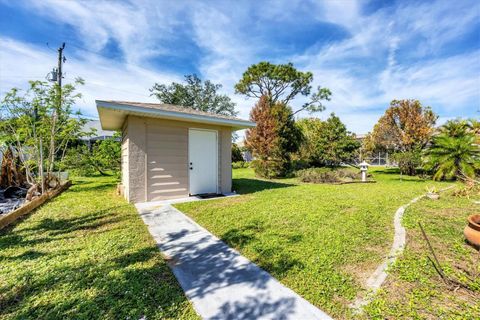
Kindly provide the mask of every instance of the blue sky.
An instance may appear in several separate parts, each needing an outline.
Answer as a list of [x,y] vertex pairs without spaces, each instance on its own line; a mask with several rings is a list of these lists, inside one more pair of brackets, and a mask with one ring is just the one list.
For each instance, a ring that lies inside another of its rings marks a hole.
[[[292,62],[300,70],[314,72],[314,84],[329,87],[333,93],[332,100],[326,103],[327,110],[315,116],[325,118],[331,111],[340,116],[350,130],[359,133],[369,132],[393,99],[414,98],[431,107],[440,117],[439,123],[455,117],[480,117],[480,1],[472,0],[446,1],[298,1],[292,0],[262,1],[169,1],[137,0],[133,1],[0,0],[0,96],[12,87],[24,88],[29,79],[44,79],[56,62],[56,47],[66,41],[66,83],[80,76],[87,82],[80,90],[84,94],[77,106],[87,115],[96,117],[95,99],[154,101],[148,90],[155,82],[166,83],[182,80],[183,75],[195,73],[201,77],[223,85],[223,91],[235,101],[241,117],[246,118],[255,101],[234,94],[233,87],[249,65],[265,60],[277,63]],[[303,103],[301,98],[291,103],[294,110]]]

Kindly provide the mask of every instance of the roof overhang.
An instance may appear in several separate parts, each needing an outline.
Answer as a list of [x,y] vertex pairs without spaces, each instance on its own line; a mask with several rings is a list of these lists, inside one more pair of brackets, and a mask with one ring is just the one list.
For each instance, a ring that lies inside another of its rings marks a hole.
[[147,107],[143,107],[125,104],[119,104],[100,100],[96,100],[97,108],[101,124],[103,130],[120,130],[122,127],[128,115],[165,119],[179,121],[199,123],[230,127],[234,130],[246,129],[248,128],[255,127],[255,123],[249,121],[237,119],[228,119],[211,116],[186,113],[156,109]]

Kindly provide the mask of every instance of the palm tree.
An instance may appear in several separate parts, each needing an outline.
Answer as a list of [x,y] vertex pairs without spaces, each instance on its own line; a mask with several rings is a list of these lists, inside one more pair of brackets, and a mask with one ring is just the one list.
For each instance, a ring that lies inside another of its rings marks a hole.
[[449,121],[440,131],[441,133],[433,138],[432,145],[426,150],[425,155],[426,168],[435,172],[433,180],[450,179],[463,176],[473,178],[478,170],[480,170],[480,148],[476,141],[476,135],[473,131],[469,129],[465,122],[460,119],[455,121]]
[[470,119],[469,122],[469,127],[472,132],[476,135],[476,143],[479,144],[480,144],[480,121],[475,119]]

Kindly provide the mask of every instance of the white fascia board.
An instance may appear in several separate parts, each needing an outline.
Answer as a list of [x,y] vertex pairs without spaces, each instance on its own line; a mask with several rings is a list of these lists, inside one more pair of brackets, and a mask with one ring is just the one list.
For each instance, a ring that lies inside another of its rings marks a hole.
[[[161,110],[152,108],[106,102],[97,100],[96,103],[100,118],[102,120],[101,109],[120,111],[125,116],[128,114],[136,115],[181,121],[185,121],[210,124],[225,126],[231,127],[236,130],[251,128],[257,126],[254,122],[243,120],[225,119],[203,115],[183,113],[172,111]],[[101,122],[103,128],[103,120]],[[118,116],[122,116],[120,113]],[[118,128],[117,130],[122,128]]]

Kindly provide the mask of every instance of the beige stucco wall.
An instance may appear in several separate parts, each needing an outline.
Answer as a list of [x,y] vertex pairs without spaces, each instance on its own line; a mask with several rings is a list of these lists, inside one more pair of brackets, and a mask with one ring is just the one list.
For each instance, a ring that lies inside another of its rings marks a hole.
[[128,130],[128,122],[125,122],[125,123],[122,129],[121,155],[121,170],[122,174],[121,178],[123,189],[123,193],[127,199],[128,201],[128,192],[129,178],[128,171],[129,173],[128,166],[128,161],[129,157],[128,148],[129,143]]
[[232,175],[231,164],[231,128],[179,121],[166,120],[133,116],[129,116],[123,129],[128,141],[126,149],[128,156],[127,164],[122,166],[122,183],[125,183],[125,196],[129,202],[138,202],[162,200],[189,196],[188,178],[188,128],[198,128],[214,130],[218,131],[218,144],[219,192],[224,193],[231,192]]

